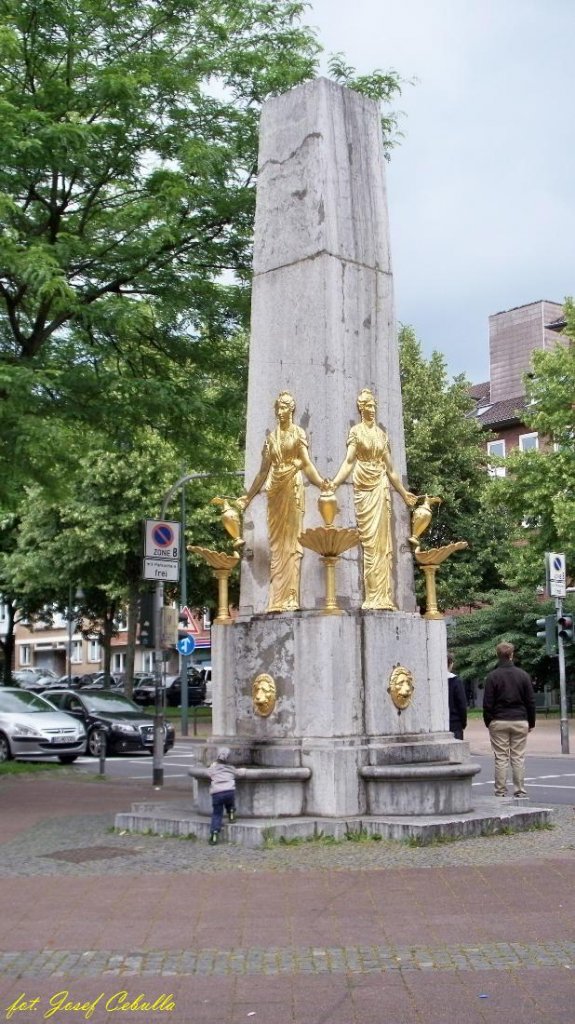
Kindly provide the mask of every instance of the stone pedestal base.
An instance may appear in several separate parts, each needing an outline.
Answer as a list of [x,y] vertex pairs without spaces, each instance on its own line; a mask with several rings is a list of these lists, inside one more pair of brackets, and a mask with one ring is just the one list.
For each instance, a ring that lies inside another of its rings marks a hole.
[[368,766],[360,769],[360,776],[365,780],[367,791],[367,807],[369,815],[436,815],[464,813],[472,809],[471,790],[471,778],[480,771],[480,766],[473,764],[433,764]]
[[303,815],[333,817],[365,815],[423,815],[463,813],[472,809],[472,778],[481,768],[469,760],[468,744],[453,739],[451,733],[441,733],[436,737],[399,742],[392,737],[365,737],[336,740],[307,740],[303,743],[248,746],[226,736],[196,748],[202,763],[188,770],[194,785],[194,806],[199,813],[208,815],[211,811],[207,765],[215,756],[218,745],[231,748],[230,761],[244,767],[236,786],[238,814],[250,818],[299,816]]
[[[448,730],[446,643],[444,621],[426,621],[416,613],[355,610],[335,617],[306,611],[244,618],[228,627],[214,626],[213,739],[199,750],[201,766],[193,770],[198,808],[208,814],[209,800],[203,770],[215,758],[218,746],[230,747],[232,764],[248,767],[246,778],[238,780],[238,806],[245,817],[306,816],[344,818],[367,814],[408,814],[464,812],[472,807],[471,781],[478,768],[470,762],[468,744],[455,740]],[[272,676],[276,689],[276,703],[269,715],[259,716],[252,700],[252,682],[261,672]],[[413,696],[407,707],[398,709],[388,690],[391,675],[400,664],[413,678]],[[258,769],[274,770],[275,774],[258,774]]]
[[[310,769],[302,768],[246,768],[244,777],[238,779],[236,787],[236,807],[238,815],[244,818],[299,816],[304,815],[305,801],[305,786],[311,775]],[[194,805],[200,814],[211,815],[212,805],[209,789],[210,781],[206,767],[195,767],[188,771],[193,780],[194,796]]]
[[[287,839],[291,840],[320,841],[328,837],[336,841],[344,841],[350,836],[378,837],[385,840],[410,841],[422,845],[435,842],[496,834],[503,831],[520,831],[549,825],[552,819],[551,809],[531,805],[529,801],[508,800],[491,797],[477,797],[473,811],[460,814],[425,816],[360,816],[346,819],[313,817],[265,818],[241,818],[233,824],[224,824],[221,840],[252,848]],[[118,830],[178,836],[193,836],[207,842],[210,832],[210,820],[208,816],[194,813],[187,802],[168,804],[141,803],[133,805],[131,811],[116,814],[115,826]]]

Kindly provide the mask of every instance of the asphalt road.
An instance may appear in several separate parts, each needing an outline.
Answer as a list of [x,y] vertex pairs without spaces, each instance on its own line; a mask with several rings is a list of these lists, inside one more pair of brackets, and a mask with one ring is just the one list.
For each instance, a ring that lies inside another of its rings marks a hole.
[[[526,788],[531,801],[538,804],[575,804],[575,759],[571,757],[537,756],[526,755]],[[128,781],[149,779],[152,788],[153,758],[145,753],[138,755],[110,757],[105,760],[105,775],[115,779],[123,778]],[[164,779],[184,783],[188,778],[188,769],[195,761],[195,753],[189,744],[176,742],[174,749],[163,758]],[[491,755],[472,755],[472,760],[481,765],[481,771],[474,779],[473,786],[486,795],[491,795],[493,790],[493,759]],[[82,757],[72,766],[77,770],[99,774],[99,761],[93,758]]]

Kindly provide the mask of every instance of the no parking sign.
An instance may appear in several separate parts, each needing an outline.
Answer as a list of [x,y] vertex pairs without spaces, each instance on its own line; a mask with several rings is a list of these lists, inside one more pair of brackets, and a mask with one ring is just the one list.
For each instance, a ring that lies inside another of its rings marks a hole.
[[144,558],[178,560],[180,551],[180,523],[172,521],[145,519],[145,545]]

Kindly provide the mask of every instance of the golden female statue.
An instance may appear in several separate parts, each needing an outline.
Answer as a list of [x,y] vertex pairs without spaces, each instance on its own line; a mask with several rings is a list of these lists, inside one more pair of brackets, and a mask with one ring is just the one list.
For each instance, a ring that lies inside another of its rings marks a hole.
[[354,501],[357,524],[363,551],[365,599],[362,606],[366,609],[396,610],[392,590],[393,544],[391,524],[391,499],[388,480],[408,507],[414,507],[418,497],[406,490],[392,465],[388,435],[376,422],[376,401],[370,389],[363,389],[358,396],[357,405],[362,421],[351,428],[347,442],[347,454],[331,485],[336,488],[353,472]]
[[311,482],[326,491],[329,481],[323,480],[309,457],[307,439],[304,430],[292,422],[296,403],[290,392],[281,392],[275,403],[277,426],[267,437],[263,448],[261,466],[250,488],[235,504],[243,511],[263,486],[267,494],[267,517],[270,554],[270,591],[268,605],[269,612],[298,610],[299,605],[300,565],[303,551],[298,539],[303,530],[304,498],[302,470]]

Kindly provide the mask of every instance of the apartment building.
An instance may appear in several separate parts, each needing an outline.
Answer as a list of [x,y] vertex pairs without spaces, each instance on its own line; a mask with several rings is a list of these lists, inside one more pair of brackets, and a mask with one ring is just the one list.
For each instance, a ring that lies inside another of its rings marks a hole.
[[[30,667],[50,670],[59,675],[71,674],[80,676],[103,670],[103,650],[99,638],[82,633],[82,624],[64,614],[55,612],[49,621],[32,624],[18,623],[15,629],[15,645],[14,670]],[[191,636],[195,642],[194,661],[209,660],[211,655],[211,638],[209,617],[201,610],[196,610],[185,607],[180,614],[183,620],[180,624],[179,637]],[[127,647],[127,623],[119,621],[117,635],[111,640],[111,670],[114,675],[125,671]],[[135,655],[135,672],[153,672],[154,651],[138,643]],[[169,659],[166,664],[166,672],[173,675],[179,671],[179,658],[175,645],[168,653]],[[0,603],[0,635],[6,631],[7,615],[6,606]]]
[[[496,437],[486,442],[488,453],[503,459],[512,447],[525,451],[537,448],[546,441],[525,427],[522,416],[526,406],[524,375],[530,371],[533,351],[551,349],[561,342],[559,334],[565,324],[562,305],[551,301],[541,300],[494,314],[489,317],[490,380],[471,387],[470,393],[475,402],[474,417]],[[504,468],[500,467],[493,472],[504,473]]]

